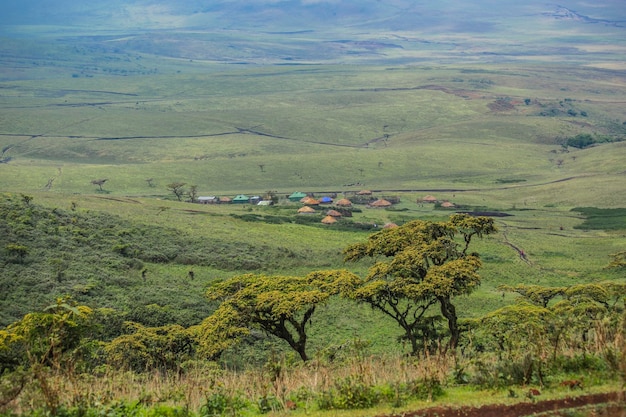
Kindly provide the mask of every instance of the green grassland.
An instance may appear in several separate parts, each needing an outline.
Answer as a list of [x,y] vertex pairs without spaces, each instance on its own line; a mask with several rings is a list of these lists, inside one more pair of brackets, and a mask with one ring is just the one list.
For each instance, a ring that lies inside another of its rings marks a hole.
[[[623,71],[571,64],[531,61],[498,64],[474,63],[447,65],[320,65],[242,66],[106,52],[96,61],[89,51],[70,51],[59,46],[63,59],[43,59],[27,66],[26,55],[4,68],[0,91],[0,146],[5,163],[0,164],[0,190],[19,199],[20,193],[34,196],[34,204],[86,214],[104,213],[142,227],[171,229],[183,239],[178,259],[171,263],[145,263],[149,285],[141,280],[139,268],[113,274],[111,283],[78,265],[69,282],[54,283],[52,266],[42,264],[25,272],[29,281],[42,274],[49,278],[39,295],[26,294],[24,287],[12,295],[11,307],[3,315],[3,325],[67,292],[83,301],[105,306],[159,305],[174,312],[174,318],[190,323],[213,309],[203,303],[203,291],[210,281],[242,272],[262,270],[266,273],[304,274],[312,270],[344,267],[341,251],[348,245],[365,239],[370,231],[319,225],[319,218],[306,224],[295,220],[298,205],[283,198],[294,191],[349,194],[364,189],[374,190],[374,196],[395,195],[402,201],[389,211],[362,208],[348,222],[369,224],[402,223],[412,219],[446,219],[451,212],[415,202],[428,193],[468,210],[501,211],[511,215],[498,218],[499,233],[480,242],[477,248],[485,260],[482,288],[460,302],[464,317],[478,316],[513,301],[498,290],[500,284],[562,285],[624,278],[604,269],[611,254],[625,249],[626,235],[619,219],[602,228],[602,216],[594,228],[584,228],[585,212],[570,210],[577,207],[626,208],[624,187],[626,151],[624,99],[626,87]],[[367,310],[356,328],[349,319],[331,339],[323,329],[312,336],[314,350],[355,337],[366,327],[377,350],[395,349],[397,330]],[[166,186],[175,181],[197,186],[200,195],[263,194],[272,189],[281,199],[278,207],[224,205],[208,206],[176,201]],[[584,149],[563,146],[567,138],[583,133],[594,135],[600,142]],[[334,324],[347,306],[331,303],[318,320]],[[249,214],[294,219],[286,222],[244,221]],[[222,262],[199,262],[207,252],[221,254]],[[90,181],[108,178],[101,192]],[[193,283],[186,278],[189,269],[196,271]],[[362,274],[368,265],[350,265]],[[33,56],[41,57],[44,52],[30,48]],[[521,260],[518,248],[528,255]]]

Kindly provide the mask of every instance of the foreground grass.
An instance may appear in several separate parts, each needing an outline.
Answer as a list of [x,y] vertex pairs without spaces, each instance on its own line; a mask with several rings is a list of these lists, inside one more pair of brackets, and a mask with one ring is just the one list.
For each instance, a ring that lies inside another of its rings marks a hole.
[[[60,410],[68,410],[65,415],[75,415],[81,408],[83,413],[108,410],[109,416],[126,409],[125,415],[168,415],[203,416],[211,414],[249,416],[260,415],[279,416],[294,415],[358,417],[362,416],[398,414],[433,407],[478,407],[489,404],[511,405],[521,402],[557,399],[579,395],[620,391],[620,383],[604,374],[589,373],[573,376],[586,382],[583,390],[572,390],[558,384],[574,375],[555,375],[548,386],[528,385],[491,387],[469,384],[460,385],[452,380],[453,364],[452,358],[427,357],[418,360],[391,356],[383,357],[360,356],[352,358],[343,357],[343,361],[332,364],[320,358],[307,365],[289,364],[282,362],[268,363],[266,367],[237,372],[227,371],[207,363],[188,366],[183,373],[163,375],[157,373],[137,374],[108,370],[96,375],[76,375],[70,378],[62,374],[50,375],[48,381],[51,388],[46,397],[39,395],[37,386],[27,384],[19,398],[6,409],[9,413],[0,415],[21,415],[45,408],[46,402],[54,399]],[[530,390],[538,390],[540,394],[529,395]],[[330,398],[337,402],[328,409]]]

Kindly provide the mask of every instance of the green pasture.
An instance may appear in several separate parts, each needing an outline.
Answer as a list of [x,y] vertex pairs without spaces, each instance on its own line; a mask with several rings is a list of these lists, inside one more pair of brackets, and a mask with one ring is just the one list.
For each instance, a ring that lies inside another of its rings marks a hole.
[[[322,65],[238,67],[169,59],[157,73],[114,75],[110,72],[148,67],[145,57],[128,61],[109,60],[75,78],[72,59],[43,78],[38,68],[27,77],[7,77],[0,84],[0,146],[5,163],[0,164],[0,192],[33,195],[35,205],[83,213],[106,213],[142,227],[170,229],[189,242],[174,263],[142,263],[149,272],[143,281],[140,268],[112,274],[109,282],[82,265],[71,266],[72,280],[55,284],[52,263],[24,279],[40,292],[28,295],[26,286],[14,292],[2,319],[7,322],[25,312],[43,306],[64,292],[105,307],[119,306],[141,317],[155,305],[187,324],[209,314],[214,307],[205,303],[203,294],[209,282],[247,271],[282,274],[304,274],[317,269],[346,268],[365,275],[368,263],[344,265],[341,253],[346,246],[366,239],[370,231],[321,225],[322,211],[305,224],[297,220],[299,204],[286,202],[285,196],[295,191],[348,196],[367,188],[377,197],[392,196],[401,199],[392,209],[380,210],[357,206],[354,216],[341,222],[384,225],[417,219],[445,220],[452,211],[503,212],[509,216],[497,218],[499,233],[477,242],[476,250],[483,257],[482,286],[473,294],[457,301],[462,317],[478,316],[513,302],[514,297],[497,289],[503,284],[569,285],[624,277],[604,269],[613,253],[625,250],[625,227],[581,229],[586,217],[575,207],[626,208],[623,162],[626,158],[625,115],[620,105],[626,86],[619,72],[556,64],[434,66],[416,65],[376,66]],[[376,313],[338,300],[320,312],[310,338],[313,351],[362,337],[371,340],[375,352],[402,348],[394,342],[399,332]],[[276,207],[180,203],[166,187],[175,181],[197,186],[198,195],[261,195],[274,190],[280,199]],[[608,140],[583,150],[563,146],[567,138],[583,133]],[[458,206],[450,211],[417,201],[429,194]],[[213,256],[223,259],[212,266],[193,263]],[[90,181],[107,178],[102,191]],[[293,219],[273,223],[270,218]],[[252,214],[258,221],[245,221]],[[358,313],[359,321],[348,319]]]

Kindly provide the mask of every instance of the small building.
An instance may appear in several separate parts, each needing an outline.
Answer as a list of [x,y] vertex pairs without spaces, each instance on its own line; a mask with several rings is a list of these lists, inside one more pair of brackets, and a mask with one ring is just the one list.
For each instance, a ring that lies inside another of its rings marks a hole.
[[327,196],[324,196],[320,198],[320,204],[329,204],[333,202],[333,200],[332,198]]
[[250,199],[248,196],[241,194],[236,196],[232,199],[232,202],[235,204],[245,204],[249,203]]
[[419,201],[426,203],[433,203],[433,204],[437,202],[438,201],[437,198],[431,195],[428,195],[424,197]]
[[299,214],[315,214],[317,213],[316,210],[309,206],[303,206],[296,212]]
[[391,222],[387,223],[383,226],[383,229],[389,229],[396,228],[399,226],[395,223]]
[[328,210],[326,214],[333,217],[338,218],[342,217],[342,215],[339,211],[333,210]]
[[253,196],[249,198],[250,205],[251,204],[257,205],[262,199],[260,196]]
[[349,200],[345,198],[338,200],[335,203],[336,206],[343,207],[350,207],[352,206],[352,202]]
[[201,196],[197,198],[198,203],[203,204],[215,204],[219,202],[219,199],[215,196]]
[[372,191],[368,190],[362,190],[358,192],[357,195],[372,195]]
[[446,201],[441,204],[442,209],[443,208],[454,208],[455,206],[455,204],[451,202],[447,201]]
[[392,206],[392,203],[384,199],[379,199],[369,204],[368,206],[374,208],[386,208]]
[[273,205],[273,201],[269,200],[261,200],[255,205],[262,206],[271,206]]
[[337,219],[334,217],[330,216],[326,216],[320,221],[324,224],[333,224],[337,222]]
[[301,200],[302,198],[307,197],[307,194],[298,191],[293,193],[287,197],[290,201],[295,202],[297,202]]
[[313,198],[307,196],[303,198],[299,201],[306,205],[311,206],[316,206],[320,204],[320,201]]
[[232,199],[229,197],[219,197],[219,203],[222,204],[230,204],[232,203]]

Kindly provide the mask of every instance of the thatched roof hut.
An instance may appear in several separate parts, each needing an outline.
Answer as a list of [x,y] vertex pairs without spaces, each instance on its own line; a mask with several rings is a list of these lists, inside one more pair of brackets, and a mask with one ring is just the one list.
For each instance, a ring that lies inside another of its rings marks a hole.
[[386,223],[383,227],[383,229],[387,229],[396,228],[398,227],[398,225],[392,222],[388,222],[390,223]]
[[435,203],[438,201],[437,198],[431,195],[427,195],[421,199],[422,202],[429,203]]
[[392,206],[392,203],[384,199],[379,199],[369,204],[369,207],[378,208],[384,208]]
[[296,212],[299,214],[315,214],[317,213],[316,210],[311,207],[307,206],[303,206]]
[[352,206],[352,202],[349,200],[345,198],[344,198],[335,202],[336,207],[337,206],[344,207],[348,207]]
[[329,216],[336,217],[336,218],[341,217],[342,217],[342,215],[339,211],[333,210],[328,210],[326,214]]
[[358,192],[357,195],[372,195],[372,191],[368,190],[362,190]]
[[319,200],[309,197],[305,197],[300,200],[302,203],[309,206],[318,205],[320,204]]
[[451,202],[447,201],[441,204],[441,207],[446,208],[454,208],[455,206],[455,204]]
[[326,216],[320,221],[324,224],[333,224],[337,222],[337,219],[331,216]]

